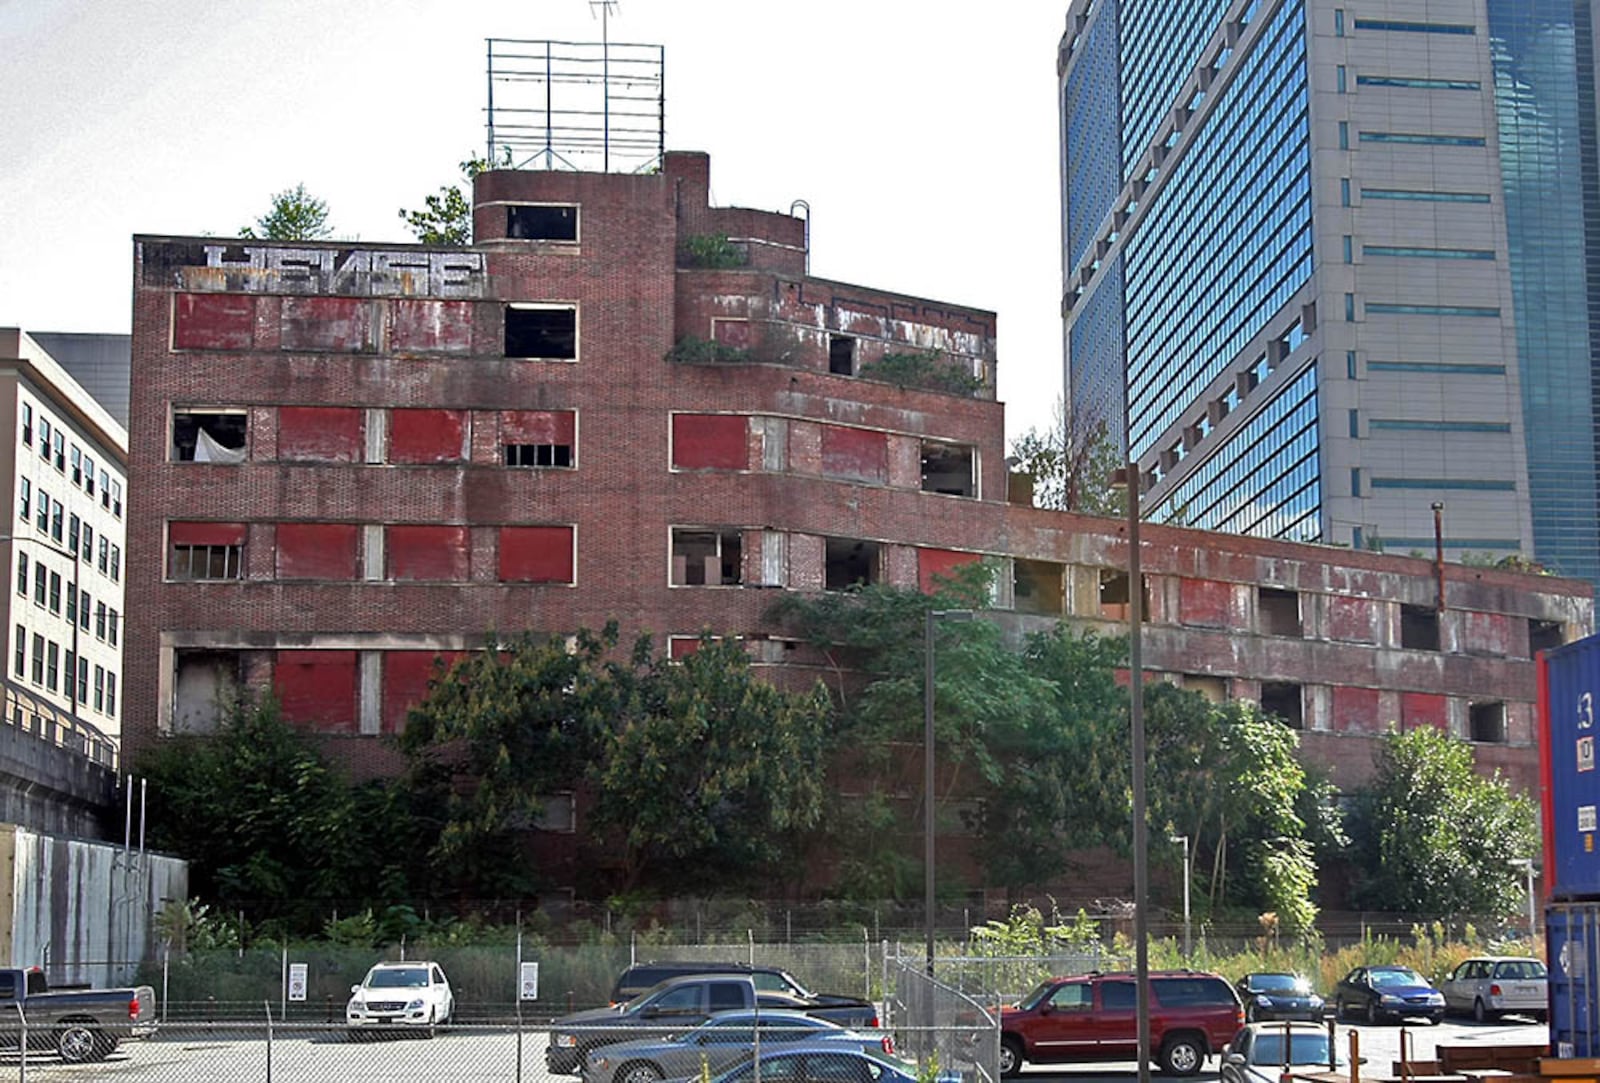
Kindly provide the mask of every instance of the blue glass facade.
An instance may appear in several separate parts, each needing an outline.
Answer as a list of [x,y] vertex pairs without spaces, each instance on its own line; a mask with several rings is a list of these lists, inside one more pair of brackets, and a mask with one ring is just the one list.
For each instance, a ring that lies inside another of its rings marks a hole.
[[1199,61],[1201,49],[1218,26],[1229,5],[1228,0],[1121,0],[1120,66],[1122,89],[1122,153],[1124,177],[1128,175],[1157,132],[1161,119],[1175,105],[1176,94]]
[[1108,436],[1119,444],[1123,443],[1125,350],[1123,259],[1119,254],[1106,269],[1098,286],[1083,304],[1083,309],[1071,327],[1069,349],[1073,409],[1077,417],[1091,427],[1097,422],[1105,423]]
[[1488,22],[1523,403],[1535,555],[1559,572],[1600,581],[1600,523],[1597,512],[1594,349],[1600,293],[1600,195],[1597,191],[1593,34],[1587,0],[1488,0]]
[[1118,121],[1120,110],[1118,63],[1118,8],[1116,0],[1104,0],[1079,46],[1075,64],[1069,74],[1064,94],[1066,191],[1068,266],[1075,266],[1081,260],[1122,188],[1122,152]]

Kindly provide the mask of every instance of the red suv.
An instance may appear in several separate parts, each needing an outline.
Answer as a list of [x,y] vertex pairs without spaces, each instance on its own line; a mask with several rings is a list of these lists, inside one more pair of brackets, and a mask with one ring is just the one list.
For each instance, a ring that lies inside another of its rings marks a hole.
[[[1002,1076],[1015,1076],[1026,1062],[1037,1064],[1137,1060],[1137,992],[1135,976],[1131,973],[1093,974],[1046,980],[1015,1007],[1002,1009],[1000,1067]],[[1245,1021],[1242,1005],[1230,984],[1217,974],[1178,971],[1150,973],[1151,1051],[1164,1074],[1188,1076],[1199,1072],[1207,1056],[1221,1052]]]

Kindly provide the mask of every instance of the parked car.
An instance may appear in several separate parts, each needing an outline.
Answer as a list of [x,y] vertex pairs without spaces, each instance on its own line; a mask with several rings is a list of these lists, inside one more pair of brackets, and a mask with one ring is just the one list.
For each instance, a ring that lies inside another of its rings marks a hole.
[[1468,1013],[1480,1023],[1506,1014],[1524,1014],[1541,1023],[1548,1019],[1548,986],[1546,965],[1538,959],[1527,957],[1485,956],[1465,960],[1439,985],[1447,1010]]
[[1309,1071],[1314,1068],[1330,1071],[1339,1071],[1346,1066],[1324,1025],[1301,1022],[1252,1023],[1242,1028],[1231,1041],[1222,1058],[1221,1083],[1280,1083],[1288,1068],[1299,1067]]
[[669,979],[688,976],[712,974],[744,976],[750,978],[758,994],[779,994],[793,999],[808,1011],[847,1027],[877,1027],[876,1007],[863,999],[844,995],[815,993],[806,988],[792,973],[779,967],[757,966],[734,962],[680,961],[659,961],[631,965],[618,976],[609,998],[612,1005],[619,1005]]
[[[801,1047],[761,1053],[758,1061],[754,1058],[711,1078],[713,1083],[767,1083],[917,1083],[919,1077],[915,1069],[882,1053],[807,1044]],[[936,1083],[960,1083],[955,1074],[941,1072]]]
[[1437,1025],[1446,1013],[1444,996],[1413,969],[1404,966],[1386,965],[1357,967],[1349,972],[1336,986],[1332,994],[1338,1018],[1360,1017],[1372,1024],[1385,1019],[1424,1019]]
[[100,990],[79,988],[51,991],[42,970],[34,968],[0,968],[0,1047],[16,1048],[21,1042],[25,1019],[28,1049],[54,1049],[64,1062],[79,1063],[104,1059],[124,1039],[147,1037],[157,1029],[154,991],[150,985]]
[[1235,985],[1244,1006],[1247,1022],[1278,1020],[1295,1020],[1316,1021],[1323,1017],[1325,1010],[1324,999],[1314,992],[1308,979],[1301,976],[1285,972],[1257,972],[1244,975]]
[[[1136,977],[1131,973],[1093,974],[1047,979],[1015,1007],[1001,1009],[1000,1069],[1002,1076],[1017,1076],[1024,1063],[1066,1063],[1136,1059],[1138,1046]],[[1163,1073],[1184,1076],[1196,1074],[1210,1055],[1221,1052],[1245,1020],[1242,1006],[1232,987],[1219,975],[1186,971],[1151,973],[1150,1031],[1152,1052]]]
[[763,1048],[801,1042],[821,1048],[835,1046],[894,1054],[894,1039],[888,1032],[855,1031],[798,1011],[771,1010],[721,1012],[683,1034],[646,1038],[602,1046],[588,1052],[582,1072],[585,1083],[652,1083],[667,1078],[696,1076],[702,1069],[718,1074],[753,1056],[758,1041]]
[[381,1029],[416,1028],[431,1037],[438,1026],[450,1021],[454,1006],[453,993],[441,967],[433,961],[379,963],[371,968],[361,983],[351,986],[351,996],[346,1008],[346,1027],[352,1038]]

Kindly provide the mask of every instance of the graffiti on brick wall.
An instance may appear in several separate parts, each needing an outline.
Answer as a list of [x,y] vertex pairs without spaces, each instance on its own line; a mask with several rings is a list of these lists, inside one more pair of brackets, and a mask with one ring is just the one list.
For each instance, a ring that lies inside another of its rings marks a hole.
[[194,242],[145,242],[140,245],[141,284],[152,287],[214,292],[317,294],[369,297],[406,296],[478,298],[486,295],[487,271],[485,254],[459,251],[388,250]]

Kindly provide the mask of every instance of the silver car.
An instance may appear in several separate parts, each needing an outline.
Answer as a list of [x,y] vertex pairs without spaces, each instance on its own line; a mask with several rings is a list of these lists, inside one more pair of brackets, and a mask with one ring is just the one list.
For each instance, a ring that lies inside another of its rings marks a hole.
[[1505,1014],[1527,1015],[1542,1023],[1548,1016],[1547,970],[1542,960],[1526,957],[1485,956],[1464,960],[1440,986],[1448,1011],[1471,1014],[1478,1022],[1489,1021]]
[[803,1042],[807,1049],[837,1048],[893,1055],[894,1045],[891,1033],[849,1030],[829,1021],[791,1010],[736,1011],[718,1013],[687,1032],[605,1045],[590,1051],[581,1069],[585,1083],[655,1083],[659,1080],[702,1076],[702,1071],[715,1075],[752,1058],[758,1039],[763,1051]]
[[1301,1022],[1250,1023],[1239,1030],[1222,1054],[1220,1071],[1222,1083],[1277,1083],[1288,1075],[1290,1069],[1335,1071],[1345,1066],[1325,1025]]

